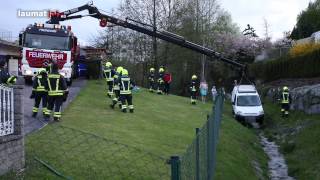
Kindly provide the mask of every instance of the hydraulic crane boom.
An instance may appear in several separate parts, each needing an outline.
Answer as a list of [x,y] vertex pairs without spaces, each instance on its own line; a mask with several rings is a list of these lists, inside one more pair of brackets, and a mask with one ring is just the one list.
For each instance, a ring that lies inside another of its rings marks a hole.
[[[47,23],[52,24],[59,24],[60,21],[63,21],[73,19],[81,18],[86,16],[90,16],[96,18],[100,20],[100,26],[105,27],[108,22],[126,28],[154,37],[158,38],[163,40],[197,52],[217,59],[224,62],[240,68],[244,71],[246,67],[245,65],[227,58],[222,56],[223,55],[213,50],[192,42],[188,41],[183,37],[173,33],[165,31],[154,30],[152,26],[135,21],[130,19],[122,20],[102,13],[94,6],[92,2],[88,3],[88,4],[69,10],[59,13],[55,13],[51,14],[50,19]],[[69,16],[79,12],[87,9],[89,14],[85,15],[77,15]]]

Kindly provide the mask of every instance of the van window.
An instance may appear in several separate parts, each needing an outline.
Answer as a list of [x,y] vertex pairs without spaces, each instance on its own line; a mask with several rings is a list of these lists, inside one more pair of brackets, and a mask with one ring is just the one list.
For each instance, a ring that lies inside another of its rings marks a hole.
[[250,95],[246,96],[238,96],[237,99],[237,106],[261,106],[261,102],[258,96],[256,95]]

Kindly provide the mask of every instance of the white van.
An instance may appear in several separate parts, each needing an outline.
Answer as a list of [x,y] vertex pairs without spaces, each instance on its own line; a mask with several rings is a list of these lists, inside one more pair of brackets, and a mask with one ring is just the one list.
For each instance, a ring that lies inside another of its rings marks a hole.
[[260,97],[254,85],[238,85],[236,86],[235,86],[232,92],[232,99],[231,97],[232,105],[232,110],[233,114],[237,121],[238,120],[244,122],[256,122],[260,124],[262,124],[264,117],[264,112],[260,98]]

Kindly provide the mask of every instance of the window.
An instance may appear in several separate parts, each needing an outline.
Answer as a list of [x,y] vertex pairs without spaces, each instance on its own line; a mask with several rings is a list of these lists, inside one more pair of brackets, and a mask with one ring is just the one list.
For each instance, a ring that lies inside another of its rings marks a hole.
[[237,99],[237,106],[260,106],[261,104],[261,102],[259,96],[255,95],[248,95],[246,96],[238,96]]
[[32,48],[46,49],[53,50],[70,50],[70,37],[53,36],[36,34],[26,34],[24,46]]

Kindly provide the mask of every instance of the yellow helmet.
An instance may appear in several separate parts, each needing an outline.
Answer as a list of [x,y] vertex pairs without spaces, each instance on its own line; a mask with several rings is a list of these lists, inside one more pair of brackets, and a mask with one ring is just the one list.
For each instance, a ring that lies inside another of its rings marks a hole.
[[109,68],[112,67],[112,63],[110,62],[108,62],[104,65]]
[[38,70],[38,74],[40,74],[47,71],[46,70],[45,68],[41,68]]
[[164,72],[164,68],[161,67],[159,70],[160,73]]
[[156,70],[154,68],[150,68],[150,72],[154,72]]
[[124,69],[122,71],[122,75],[127,76],[128,76],[128,70]]
[[283,91],[289,91],[289,88],[286,86],[284,86],[283,89]]
[[117,66],[116,72],[120,74],[122,73],[123,69],[123,67],[119,66],[118,68]]
[[192,80],[196,80],[197,78],[197,76],[196,75],[192,75]]

